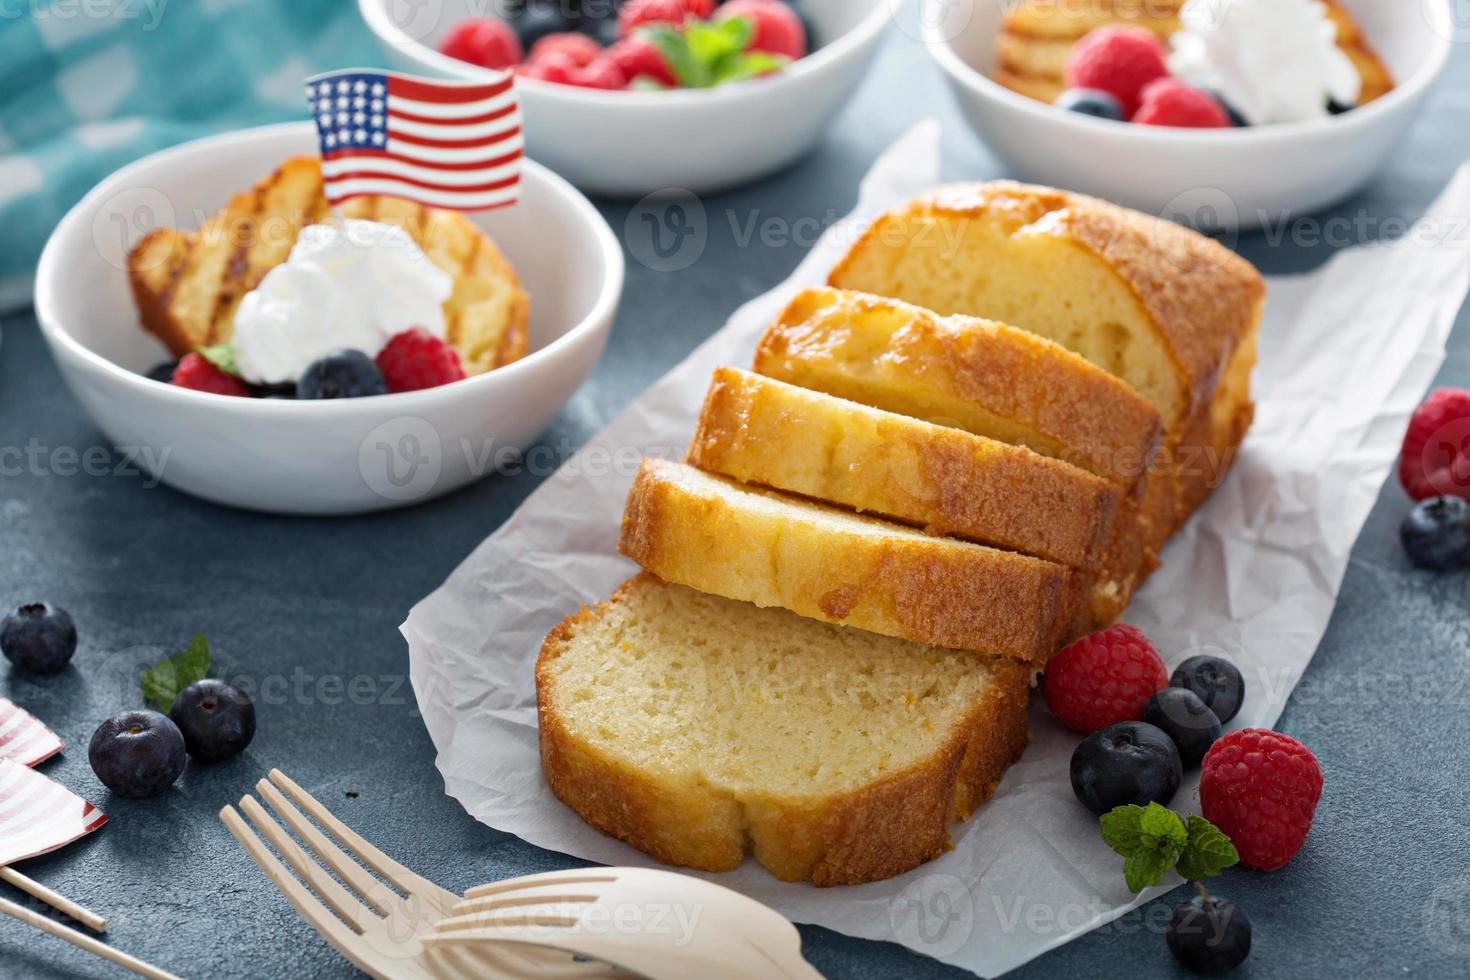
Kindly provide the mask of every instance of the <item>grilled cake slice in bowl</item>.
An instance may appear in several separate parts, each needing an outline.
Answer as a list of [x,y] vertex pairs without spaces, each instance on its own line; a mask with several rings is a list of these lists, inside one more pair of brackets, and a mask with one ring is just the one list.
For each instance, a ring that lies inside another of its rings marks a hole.
[[144,236],[128,255],[129,280],[144,326],[178,356],[203,346],[228,342],[233,335],[235,313],[242,298],[288,257],[303,226],[342,218],[370,220],[403,227],[436,265],[452,277],[454,288],[444,307],[447,340],[459,351],[467,374],[479,374],[520,358],[527,352],[530,301],[515,272],[492,240],[458,212],[428,208],[400,198],[368,195],[347,200],[334,211],[325,198],[319,160],[314,157],[292,157],[249,190],[238,194],[195,233],[160,227]]
[[748,852],[780,879],[825,885],[856,884],[894,876],[938,856],[950,845],[949,824],[969,816],[993,791],[1028,742],[1026,711],[1032,667],[1010,660],[916,644],[697,592],[644,573],[627,582],[607,601],[568,618],[546,638],[536,667],[541,759],[551,790],[587,822],[667,863],[713,871],[736,869]]
[[894,210],[877,220],[830,273],[831,285],[892,297],[944,314],[991,317],[1051,339],[1127,382],[1156,407],[1166,426],[1165,464],[1173,470],[1176,528],[1225,476],[1254,414],[1249,385],[1265,291],[1262,277],[1249,263],[1215,241],[1168,221],[1076,194],[1006,181],[975,185],[952,185]]
[[[1074,45],[1091,31],[1106,26],[1124,25],[1145,28],[1165,41],[1182,27],[1179,15],[1184,0],[1114,0],[1110,3],[1085,4],[1061,0],[1022,0],[1005,13],[996,45],[996,81],[1017,92],[1050,104],[1065,90],[1064,67]],[[1362,29],[1342,5],[1326,0],[1327,14],[1336,29],[1336,44],[1353,62],[1363,83],[1358,105],[1365,105],[1393,89],[1393,76],[1368,42]]]
[[646,459],[629,494],[619,545],[623,553],[659,577],[709,593],[923,643],[1006,655],[1040,664],[1075,634],[1088,578],[1082,572],[1051,562],[923,532],[799,498],[753,488],[676,462]]

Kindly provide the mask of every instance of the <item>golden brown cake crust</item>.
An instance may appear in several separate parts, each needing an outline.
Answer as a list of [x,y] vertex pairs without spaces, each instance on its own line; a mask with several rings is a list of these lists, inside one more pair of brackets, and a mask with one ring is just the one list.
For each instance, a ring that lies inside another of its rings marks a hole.
[[[872,405],[847,366],[862,361],[864,348],[882,347],[871,389],[884,388],[906,404],[880,406],[940,422],[946,414],[959,421],[965,408],[978,408],[1040,436],[1023,444],[1129,486],[1141,476],[1161,443],[1163,425],[1156,410],[1130,386],[1059,345],[1031,333],[993,321],[963,316],[941,317],[919,307],[891,299],[838,289],[812,288],[797,295],[767,331],[756,350],[755,372]],[[869,335],[864,339],[867,323],[879,323]]]
[[692,465],[737,479],[887,517],[939,534],[952,535],[1078,567],[1096,567],[1112,525],[1119,494],[1111,483],[1069,464],[971,433],[879,410],[730,367],[719,367],[714,373],[687,459]]
[[[138,242],[128,256],[129,281],[144,328],[159,338],[175,356],[231,339],[235,312],[242,297],[287,257],[303,226],[328,220],[333,214],[324,194],[319,161],[312,156],[289,159],[248,191],[240,192],[196,233],[157,228]],[[345,201],[338,210],[342,217],[378,220],[403,226],[432,260],[454,279],[454,292],[444,306],[448,341],[460,352],[468,374],[477,374],[519,359],[527,352],[530,302],[513,269],[494,243],[459,212],[425,208],[403,199],[365,195]]]
[[[970,543],[912,533],[899,537],[884,532],[893,525],[857,517],[871,532],[829,525],[827,515],[847,516],[831,508],[755,490],[668,461],[646,460],[629,492],[619,544],[622,553],[661,578],[711,594],[767,606],[780,606],[807,617],[935,646],[1002,654],[1041,664],[1075,632],[1074,618],[1088,588],[1088,577],[1079,570]],[[759,507],[773,500],[781,506],[778,514]],[[731,500],[725,489],[746,496]]]
[[1029,741],[1026,714],[1032,669],[1016,662],[995,661],[996,682],[989,693],[929,758],[852,792],[819,799],[733,798],[708,785],[662,781],[654,774],[640,772],[570,731],[565,719],[572,708],[560,702],[551,665],[581,629],[591,627],[633,591],[657,580],[646,572],[625,583],[608,601],[568,617],[546,637],[535,668],[542,766],[553,793],[594,827],[667,863],[710,871],[727,871],[739,866],[748,850],[778,878],[824,886],[870,882],[897,875],[939,855],[949,846],[949,823],[969,816],[990,795]]

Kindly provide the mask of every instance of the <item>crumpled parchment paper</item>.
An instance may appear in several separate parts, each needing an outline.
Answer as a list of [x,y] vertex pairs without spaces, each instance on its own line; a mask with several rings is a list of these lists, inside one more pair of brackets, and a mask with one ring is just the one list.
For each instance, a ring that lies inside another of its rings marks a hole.
[[[1394,460],[1407,419],[1444,359],[1444,344],[1470,282],[1470,233],[1454,216],[1470,213],[1470,169],[1462,169],[1429,213],[1398,242],[1347,249],[1310,276],[1272,278],[1255,387],[1260,409],[1230,477],[1164,553],[1164,566],[1138,594],[1126,618],[1147,631],[1171,664],[1195,652],[1221,652],[1243,668],[1250,695],[1231,727],[1272,726],[1324,634],[1355,539]],[[532,667],[545,633],[582,604],[598,602],[635,569],[614,547],[624,498],[641,454],[681,455],[713,368],[719,364],[748,365],[757,338],[788,297],[803,285],[818,283],[868,219],[938,182],[939,126],[925,121],[905,135],[872,167],[853,215],[832,227],[787,282],[740,308],[723,328],[639,398],[549,479],[433,593],[413,608],[405,624],[414,689],[448,790],[476,819],[543,847],[609,865],[652,865],[647,855],[591,829],[554,797],[541,777]],[[791,918],[855,936],[892,941],[985,976],[1000,975],[1178,885],[1177,878],[1134,897],[1125,890],[1120,860],[1100,840],[1096,819],[1074,802],[1067,764],[1076,739],[1033,704],[1034,742],[988,803],[954,831],[955,849],[901,877],[864,886],[825,889],[779,882],[753,862],[713,879],[765,902]],[[1197,811],[1197,780],[1188,777],[1173,806]]]

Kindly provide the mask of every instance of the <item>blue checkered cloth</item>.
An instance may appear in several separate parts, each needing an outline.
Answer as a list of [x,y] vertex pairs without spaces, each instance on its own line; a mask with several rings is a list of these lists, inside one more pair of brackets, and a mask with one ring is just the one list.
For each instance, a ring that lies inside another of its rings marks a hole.
[[382,64],[376,44],[351,0],[19,0],[0,4],[0,228],[5,229],[0,254],[0,310],[28,305],[35,262],[53,226],[94,184],[119,167],[155,150],[211,133],[309,116],[302,89],[305,77],[331,69]]

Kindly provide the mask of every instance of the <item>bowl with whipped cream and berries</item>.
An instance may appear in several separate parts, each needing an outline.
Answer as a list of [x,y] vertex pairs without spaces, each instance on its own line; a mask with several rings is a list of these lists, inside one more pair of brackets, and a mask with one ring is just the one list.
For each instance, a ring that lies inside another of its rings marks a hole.
[[490,4],[445,0],[429,15],[423,7],[384,0],[358,0],[362,15],[394,67],[414,74],[475,79],[490,71],[515,70],[528,152],[588,192],[614,196],[636,196],[672,188],[703,194],[751,181],[786,166],[812,149],[862,77],[890,16],[890,0],[495,0]]
[[942,0],[923,0],[927,46],[946,73],[960,108],[993,152],[1023,177],[1088,193],[1198,227],[1225,230],[1277,224],[1342,200],[1368,182],[1404,136],[1447,61],[1455,31],[1447,4],[1399,4],[1386,0],[1155,0],[1092,4],[1055,0],[966,5],[963,17]]
[[229,133],[164,150],[124,168],[99,184],[57,225],[38,265],[35,293],[37,317],[66,383],[112,442],[160,482],[215,502],[273,512],[309,514],[359,513],[422,502],[515,465],[590,372],[604,348],[621,292],[624,270],[621,246],[594,206],[571,185],[536,162],[525,161],[515,205],[472,214],[431,208],[397,197],[365,195],[328,203],[311,124],[287,124]]

